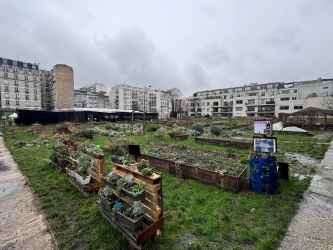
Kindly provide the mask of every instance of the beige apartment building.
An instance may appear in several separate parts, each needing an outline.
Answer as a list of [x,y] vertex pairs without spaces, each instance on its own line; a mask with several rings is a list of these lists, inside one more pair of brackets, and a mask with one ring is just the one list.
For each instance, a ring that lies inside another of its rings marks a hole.
[[0,89],[1,93],[0,108],[5,109],[13,110],[19,108],[25,108],[40,109],[42,108],[41,99],[41,82],[40,78],[39,67],[37,64],[27,63],[12,60],[0,57]]
[[73,69],[67,65],[61,64],[55,65],[52,70],[49,71],[40,69],[38,64],[32,63],[28,63],[0,57],[0,109],[5,110],[12,110],[25,108],[30,109],[49,109],[47,110],[70,108],[74,108],[74,80]]

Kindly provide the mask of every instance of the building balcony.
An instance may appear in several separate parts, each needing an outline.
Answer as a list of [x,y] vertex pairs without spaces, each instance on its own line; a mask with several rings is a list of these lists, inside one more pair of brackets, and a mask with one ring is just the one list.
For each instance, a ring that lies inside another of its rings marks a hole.
[[275,105],[275,101],[269,101],[271,102],[266,102],[267,105]]

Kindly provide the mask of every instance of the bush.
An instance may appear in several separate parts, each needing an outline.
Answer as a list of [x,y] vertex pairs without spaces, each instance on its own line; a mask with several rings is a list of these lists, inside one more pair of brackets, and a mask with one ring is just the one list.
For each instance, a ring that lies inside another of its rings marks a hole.
[[118,128],[118,126],[113,124],[108,124],[104,127],[108,130],[117,130]]
[[191,129],[190,131],[190,135],[193,136],[199,136],[200,134],[198,131],[194,130]]
[[145,131],[148,132],[154,132],[161,128],[163,126],[159,124],[150,124],[146,126]]
[[244,133],[244,131],[236,130],[238,129],[233,129],[232,131],[232,135],[235,136],[242,136]]
[[135,144],[132,141],[125,138],[112,138],[107,146],[102,148],[103,150],[104,151],[113,154],[111,155],[116,155],[120,156],[126,154],[128,150],[128,145],[131,144]]
[[87,138],[89,139],[93,139],[94,138],[94,134],[95,134],[94,130],[90,129],[86,129],[82,131],[82,135]]
[[222,130],[219,126],[215,125],[212,125],[210,128],[211,135],[212,134],[216,136],[219,136],[220,135]]
[[193,123],[192,130],[193,130],[197,131],[199,134],[200,135],[203,133],[204,129],[204,127],[202,123],[195,123],[194,125]]

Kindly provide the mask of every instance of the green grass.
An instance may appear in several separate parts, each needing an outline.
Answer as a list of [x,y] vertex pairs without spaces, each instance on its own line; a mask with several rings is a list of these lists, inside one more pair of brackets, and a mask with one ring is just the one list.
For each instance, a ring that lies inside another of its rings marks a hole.
[[[280,181],[279,186],[279,195],[271,196],[257,195],[251,192],[236,194],[224,191],[212,186],[208,186],[189,180],[184,180],[164,173],[163,178],[163,194],[165,226],[162,234],[150,249],[275,249],[284,235],[302,197],[303,192],[309,187],[310,179],[299,180],[293,177],[288,181]],[[28,177],[34,191],[39,198],[41,207],[49,223],[61,249],[128,249],[128,244],[117,230],[110,226],[100,213],[96,195],[90,198],[86,198],[70,184],[69,179],[55,170],[49,163],[48,159],[52,146],[35,148],[11,148],[15,141],[22,139],[28,142],[35,139],[39,136],[20,132],[16,135],[8,135],[4,136],[6,144],[23,173]],[[163,142],[220,151],[229,149],[217,146],[195,144],[193,138],[184,142],[171,141],[168,137],[164,137]],[[141,136],[130,136],[131,139],[144,146],[147,140],[152,140],[146,135]],[[108,144],[108,138],[96,134],[93,141],[100,141],[102,146]],[[234,149],[243,156],[248,155],[248,151]],[[106,160],[109,170],[111,166],[108,154]]]

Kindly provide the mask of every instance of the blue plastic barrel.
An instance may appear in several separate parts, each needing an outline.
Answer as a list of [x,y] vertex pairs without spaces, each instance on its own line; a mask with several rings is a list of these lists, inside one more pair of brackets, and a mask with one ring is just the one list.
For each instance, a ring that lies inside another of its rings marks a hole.
[[250,161],[250,189],[254,192],[260,194],[269,194],[273,195],[276,194],[278,185],[277,180],[277,170],[276,157],[272,156],[268,159],[263,159],[256,156],[251,156]]

